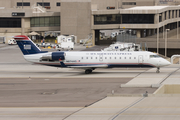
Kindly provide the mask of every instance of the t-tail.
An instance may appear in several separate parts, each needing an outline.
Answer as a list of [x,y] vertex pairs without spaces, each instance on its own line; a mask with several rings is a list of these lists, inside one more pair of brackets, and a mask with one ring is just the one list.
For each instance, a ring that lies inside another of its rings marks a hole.
[[14,36],[15,41],[16,40],[19,47],[24,55],[36,54],[40,53],[44,53],[47,51],[41,51],[30,38],[24,35],[17,35],[19,36]]

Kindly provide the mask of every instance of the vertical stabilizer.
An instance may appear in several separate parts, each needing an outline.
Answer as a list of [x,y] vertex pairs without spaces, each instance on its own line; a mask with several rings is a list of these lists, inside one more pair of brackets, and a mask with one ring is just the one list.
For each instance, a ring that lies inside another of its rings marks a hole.
[[17,35],[19,36],[15,36],[14,39],[16,40],[19,47],[24,55],[34,54],[43,53],[46,51],[41,51],[34,43],[30,38],[24,35]]

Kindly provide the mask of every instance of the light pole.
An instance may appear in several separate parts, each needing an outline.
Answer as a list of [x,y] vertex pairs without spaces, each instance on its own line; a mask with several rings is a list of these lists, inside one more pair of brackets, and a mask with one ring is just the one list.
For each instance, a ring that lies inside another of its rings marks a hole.
[[165,40],[165,57],[167,57],[167,31],[171,30],[170,29],[166,29],[166,33]]

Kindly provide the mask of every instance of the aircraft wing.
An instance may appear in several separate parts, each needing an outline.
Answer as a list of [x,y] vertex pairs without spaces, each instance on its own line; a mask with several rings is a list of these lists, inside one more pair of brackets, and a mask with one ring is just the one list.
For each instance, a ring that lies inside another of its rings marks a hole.
[[102,64],[96,65],[87,65],[81,66],[83,65],[70,66],[69,65],[67,66],[62,62],[60,62],[61,66],[62,67],[75,68],[83,69],[90,68],[107,68],[109,66],[106,64],[100,65]]
[[109,66],[107,65],[89,65],[87,66],[67,66],[70,68],[83,68],[81,69],[88,68],[107,68]]

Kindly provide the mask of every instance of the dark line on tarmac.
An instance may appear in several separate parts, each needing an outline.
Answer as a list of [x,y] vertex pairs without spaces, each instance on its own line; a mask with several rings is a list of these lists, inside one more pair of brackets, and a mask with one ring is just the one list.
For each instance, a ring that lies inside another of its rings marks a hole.
[[142,98],[131,105],[120,112],[114,117],[113,116],[112,120],[115,120],[118,116],[126,111],[132,107],[140,102],[144,99],[146,98],[144,97]]
[[82,108],[70,114],[61,120],[64,120],[76,113],[86,108],[87,107],[88,107],[106,98],[105,96],[104,98],[102,98],[88,105],[86,105]]
[[172,72],[162,81],[159,83],[162,84],[166,79],[167,81],[167,77],[168,78],[173,74],[179,70],[180,68],[178,68],[178,69]]

